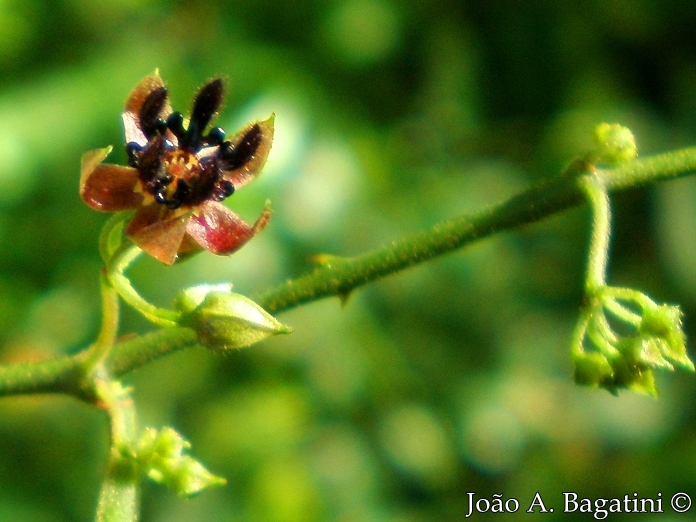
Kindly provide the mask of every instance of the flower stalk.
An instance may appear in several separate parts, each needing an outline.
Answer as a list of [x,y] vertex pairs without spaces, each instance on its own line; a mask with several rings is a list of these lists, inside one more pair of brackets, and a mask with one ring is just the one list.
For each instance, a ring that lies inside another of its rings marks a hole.
[[[585,287],[585,301],[571,341],[571,351],[575,366],[575,381],[580,384],[602,387],[615,394],[623,388],[655,396],[657,392],[653,369],[674,370],[674,363],[694,372],[694,365],[687,355],[682,324],[682,314],[678,306],[658,304],[640,291],[628,288],[618,288],[607,285],[606,280],[611,224],[611,213],[607,183],[610,178],[588,163],[588,171],[576,179],[592,210],[592,227]],[[630,132],[619,126],[604,124],[598,128],[596,136],[606,139],[607,143],[599,143],[597,160],[613,161],[635,156],[635,147]]]

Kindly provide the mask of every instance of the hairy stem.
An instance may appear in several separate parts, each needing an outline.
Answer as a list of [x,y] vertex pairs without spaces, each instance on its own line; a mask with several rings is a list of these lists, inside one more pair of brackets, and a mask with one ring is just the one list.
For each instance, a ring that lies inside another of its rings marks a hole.
[[121,245],[113,254],[107,265],[107,276],[109,281],[113,286],[125,302],[143,315],[152,322],[160,326],[177,326],[179,317],[177,313],[171,310],[160,308],[147,301],[135,290],[130,281],[123,273],[142,252],[136,245],[126,242]]
[[129,390],[116,381],[95,379],[95,392],[101,405],[108,413],[111,431],[111,445],[107,473],[100,492],[96,520],[98,522],[133,522],[138,521],[141,478],[140,470],[133,462],[133,447],[137,435],[136,412]]
[[102,297],[102,325],[98,336],[95,342],[89,349],[85,357],[83,367],[86,374],[91,374],[95,369],[99,367],[104,360],[115,343],[118,331],[119,315],[119,309],[118,294],[104,274],[100,276],[100,285]]
[[[428,230],[389,244],[356,257],[325,257],[323,263],[312,272],[254,296],[254,300],[270,311],[277,313],[308,302],[332,295],[344,297],[359,286],[452,251],[499,231],[531,223],[582,203],[585,197],[577,182],[578,176],[585,174],[589,166],[581,161],[573,164],[561,175],[542,180],[526,191],[499,205],[443,221]],[[596,170],[594,175],[601,176],[607,191],[620,191],[685,175],[696,170],[696,146],[629,162],[615,169]],[[0,367],[0,395],[27,393],[79,391],[74,382],[79,373],[80,355],[37,363]],[[197,344],[195,332],[187,328],[174,326],[140,337],[120,342],[110,352],[105,362],[108,371],[115,376],[121,375],[167,354]],[[141,305],[154,306],[142,299],[127,281],[111,281],[122,295]],[[176,323],[175,313],[166,317],[159,316],[160,309],[154,308],[152,316],[168,326]],[[134,253],[124,249],[122,261]],[[105,237],[104,250],[111,251]],[[585,331],[580,327],[576,336]]]
[[[579,160],[570,165],[562,175],[543,179],[526,191],[498,205],[438,223],[430,229],[356,257],[332,257],[310,273],[252,297],[270,312],[279,312],[310,301],[333,295],[345,298],[354,288],[457,249],[499,231],[531,223],[581,203],[586,196],[577,184],[577,178],[592,167],[583,160]],[[603,180],[606,191],[621,191],[687,174],[696,169],[696,146],[629,162],[617,168],[604,170],[592,168],[595,174]]]
[[611,227],[611,214],[609,197],[603,182],[594,173],[579,177],[578,183],[586,195],[592,210],[592,230],[589,248],[588,265],[585,284],[586,293],[591,297],[599,290],[606,286],[606,277],[609,249],[609,242]]

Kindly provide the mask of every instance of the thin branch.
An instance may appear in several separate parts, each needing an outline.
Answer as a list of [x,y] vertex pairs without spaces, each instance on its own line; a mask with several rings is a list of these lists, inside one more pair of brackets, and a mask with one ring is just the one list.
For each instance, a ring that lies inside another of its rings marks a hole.
[[589,248],[588,265],[585,284],[586,294],[592,295],[606,286],[606,278],[609,250],[609,242],[611,226],[611,212],[608,193],[604,185],[604,181],[591,173],[578,179],[579,185],[586,195],[592,209],[593,216],[592,223],[592,230]]
[[[497,232],[535,222],[554,214],[580,204],[585,200],[576,178],[588,169],[583,161],[572,164],[562,175],[542,180],[526,191],[501,204],[476,212],[470,213],[441,222],[430,229],[355,257],[325,257],[323,263],[312,272],[255,296],[254,300],[269,311],[277,313],[308,302],[330,296],[347,297],[352,290],[367,283],[452,251]],[[0,367],[0,395],[66,391],[70,390],[75,393],[79,375],[79,355],[45,362]],[[632,161],[614,169],[595,171],[604,178],[607,189],[612,192],[625,190],[686,175],[696,170],[696,146]],[[192,329],[181,327],[168,327],[149,334],[117,343],[107,358],[106,367],[110,374],[116,377],[175,351],[197,345],[196,334]]]
[[[543,179],[526,191],[498,205],[438,223],[429,230],[395,242],[359,256],[347,258],[331,257],[312,272],[299,278],[285,282],[277,287],[252,297],[269,312],[279,312],[307,302],[334,295],[344,298],[354,289],[364,284],[460,248],[476,240],[481,239],[500,231],[532,223],[584,202],[584,195],[577,185],[576,178],[590,167],[581,160],[570,165],[562,175]],[[612,192],[621,191],[685,175],[696,170],[696,146],[629,162],[617,168],[605,170],[596,169],[596,175],[601,176],[607,189]]]

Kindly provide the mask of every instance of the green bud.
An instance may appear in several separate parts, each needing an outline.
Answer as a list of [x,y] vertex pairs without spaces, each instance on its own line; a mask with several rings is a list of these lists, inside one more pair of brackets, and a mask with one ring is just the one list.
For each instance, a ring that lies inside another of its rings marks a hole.
[[[694,363],[689,359],[686,349],[686,342],[682,327],[682,312],[678,306],[668,305],[657,305],[653,307],[647,307],[644,311],[639,331],[642,337],[649,339],[662,358],[667,359],[694,372]],[[671,365],[665,360],[666,365],[671,369]]]
[[582,385],[599,386],[613,378],[613,369],[605,356],[599,353],[587,353],[585,352],[574,355],[575,373],[575,382]]
[[226,485],[226,479],[213,475],[198,461],[188,456],[183,456],[179,461],[177,466],[169,475],[165,485],[176,492],[179,496],[186,497],[194,496],[198,494],[208,487]]
[[[242,295],[226,291],[222,292],[217,290],[207,291],[201,301],[201,296],[204,290],[196,290],[192,293],[190,288],[178,301],[178,307],[183,312],[187,312],[183,320],[184,324],[196,330],[201,344],[208,348],[216,350],[226,350],[247,347],[273,335],[290,333],[292,329],[282,324],[252,300]],[[200,300],[200,302],[194,309],[190,308]]]
[[611,164],[622,163],[634,159],[637,154],[637,148],[634,136],[629,129],[618,124],[601,123],[594,129],[594,138],[597,149],[596,151],[599,161]]
[[207,295],[212,292],[225,293],[232,293],[232,284],[225,283],[219,284],[203,284],[191,287],[181,292],[177,297],[174,305],[176,310],[183,314],[187,314],[191,312],[201,305]]
[[183,437],[170,427],[166,427],[159,431],[152,428],[147,428],[137,445],[138,458],[144,471],[150,479],[171,489],[179,496],[188,497],[200,493],[203,489],[213,486],[222,485],[226,483],[225,479],[211,474],[201,463],[184,453],[191,445]]
[[580,319],[582,332],[573,351],[575,367],[575,379],[578,384],[602,387],[615,394],[621,388],[656,396],[656,391],[653,370],[658,369],[673,371],[676,363],[694,372],[694,365],[688,357],[682,325],[682,314],[678,306],[658,304],[638,290],[605,286],[597,292]]
[[655,384],[654,375],[651,369],[642,364],[636,364],[626,357],[617,357],[611,361],[614,372],[614,376],[611,382],[603,386],[611,392],[616,394],[617,390],[621,388],[629,389],[635,392],[649,395],[654,397],[657,396],[657,390]]

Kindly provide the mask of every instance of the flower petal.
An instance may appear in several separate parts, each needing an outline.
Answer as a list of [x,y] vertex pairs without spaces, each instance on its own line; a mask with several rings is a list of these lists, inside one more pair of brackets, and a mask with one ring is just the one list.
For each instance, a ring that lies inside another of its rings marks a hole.
[[116,165],[101,163],[111,150],[111,147],[86,152],[82,157],[80,185],[80,197],[92,208],[100,211],[111,212],[126,210],[138,207],[142,203],[143,195],[135,191],[139,180],[138,171],[133,168]]
[[[164,83],[159,75],[159,71],[155,71],[155,73],[144,78],[139,82],[129,95],[125,105],[124,112],[122,116],[125,130],[125,137],[126,143],[134,142],[140,145],[145,145],[148,141],[140,125],[140,112],[146,99],[151,92],[159,88],[164,87]],[[172,111],[170,104],[167,101],[162,108],[160,114],[165,120]]]
[[202,247],[191,236],[187,231],[184,237],[178,251],[177,255],[177,259],[181,261],[188,258],[202,250]]
[[171,210],[162,205],[153,202],[149,205],[140,207],[125,229],[125,235],[131,239],[136,245],[148,254],[163,263],[172,265],[175,261],[186,232],[186,226],[190,216],[189,211]]
[[185,142],[181,146],[188,147],[195,147],[199,144],[204,131],[212,119],[216,116],[221,104],[224,93],[223,82],[219,77],[208,82],[202,86],[195,97],[186,134]]
[[230,140],[231,146],[223,154],[223,161],[227,163],[228,168],[224,176],[237,189],[252,180],[262,170],[270,151],[273,138],[275,114],[266,120],[252,123]]
[[220,203],[212,201],[207,201],[200,206],[196,212],[192,214],[187,226],[187,232],[205,249],[215,254],[222,255],[227,255],[236,251],[265,227],[270,218],[271,211],[267,206],[252,227],[236,214]]

